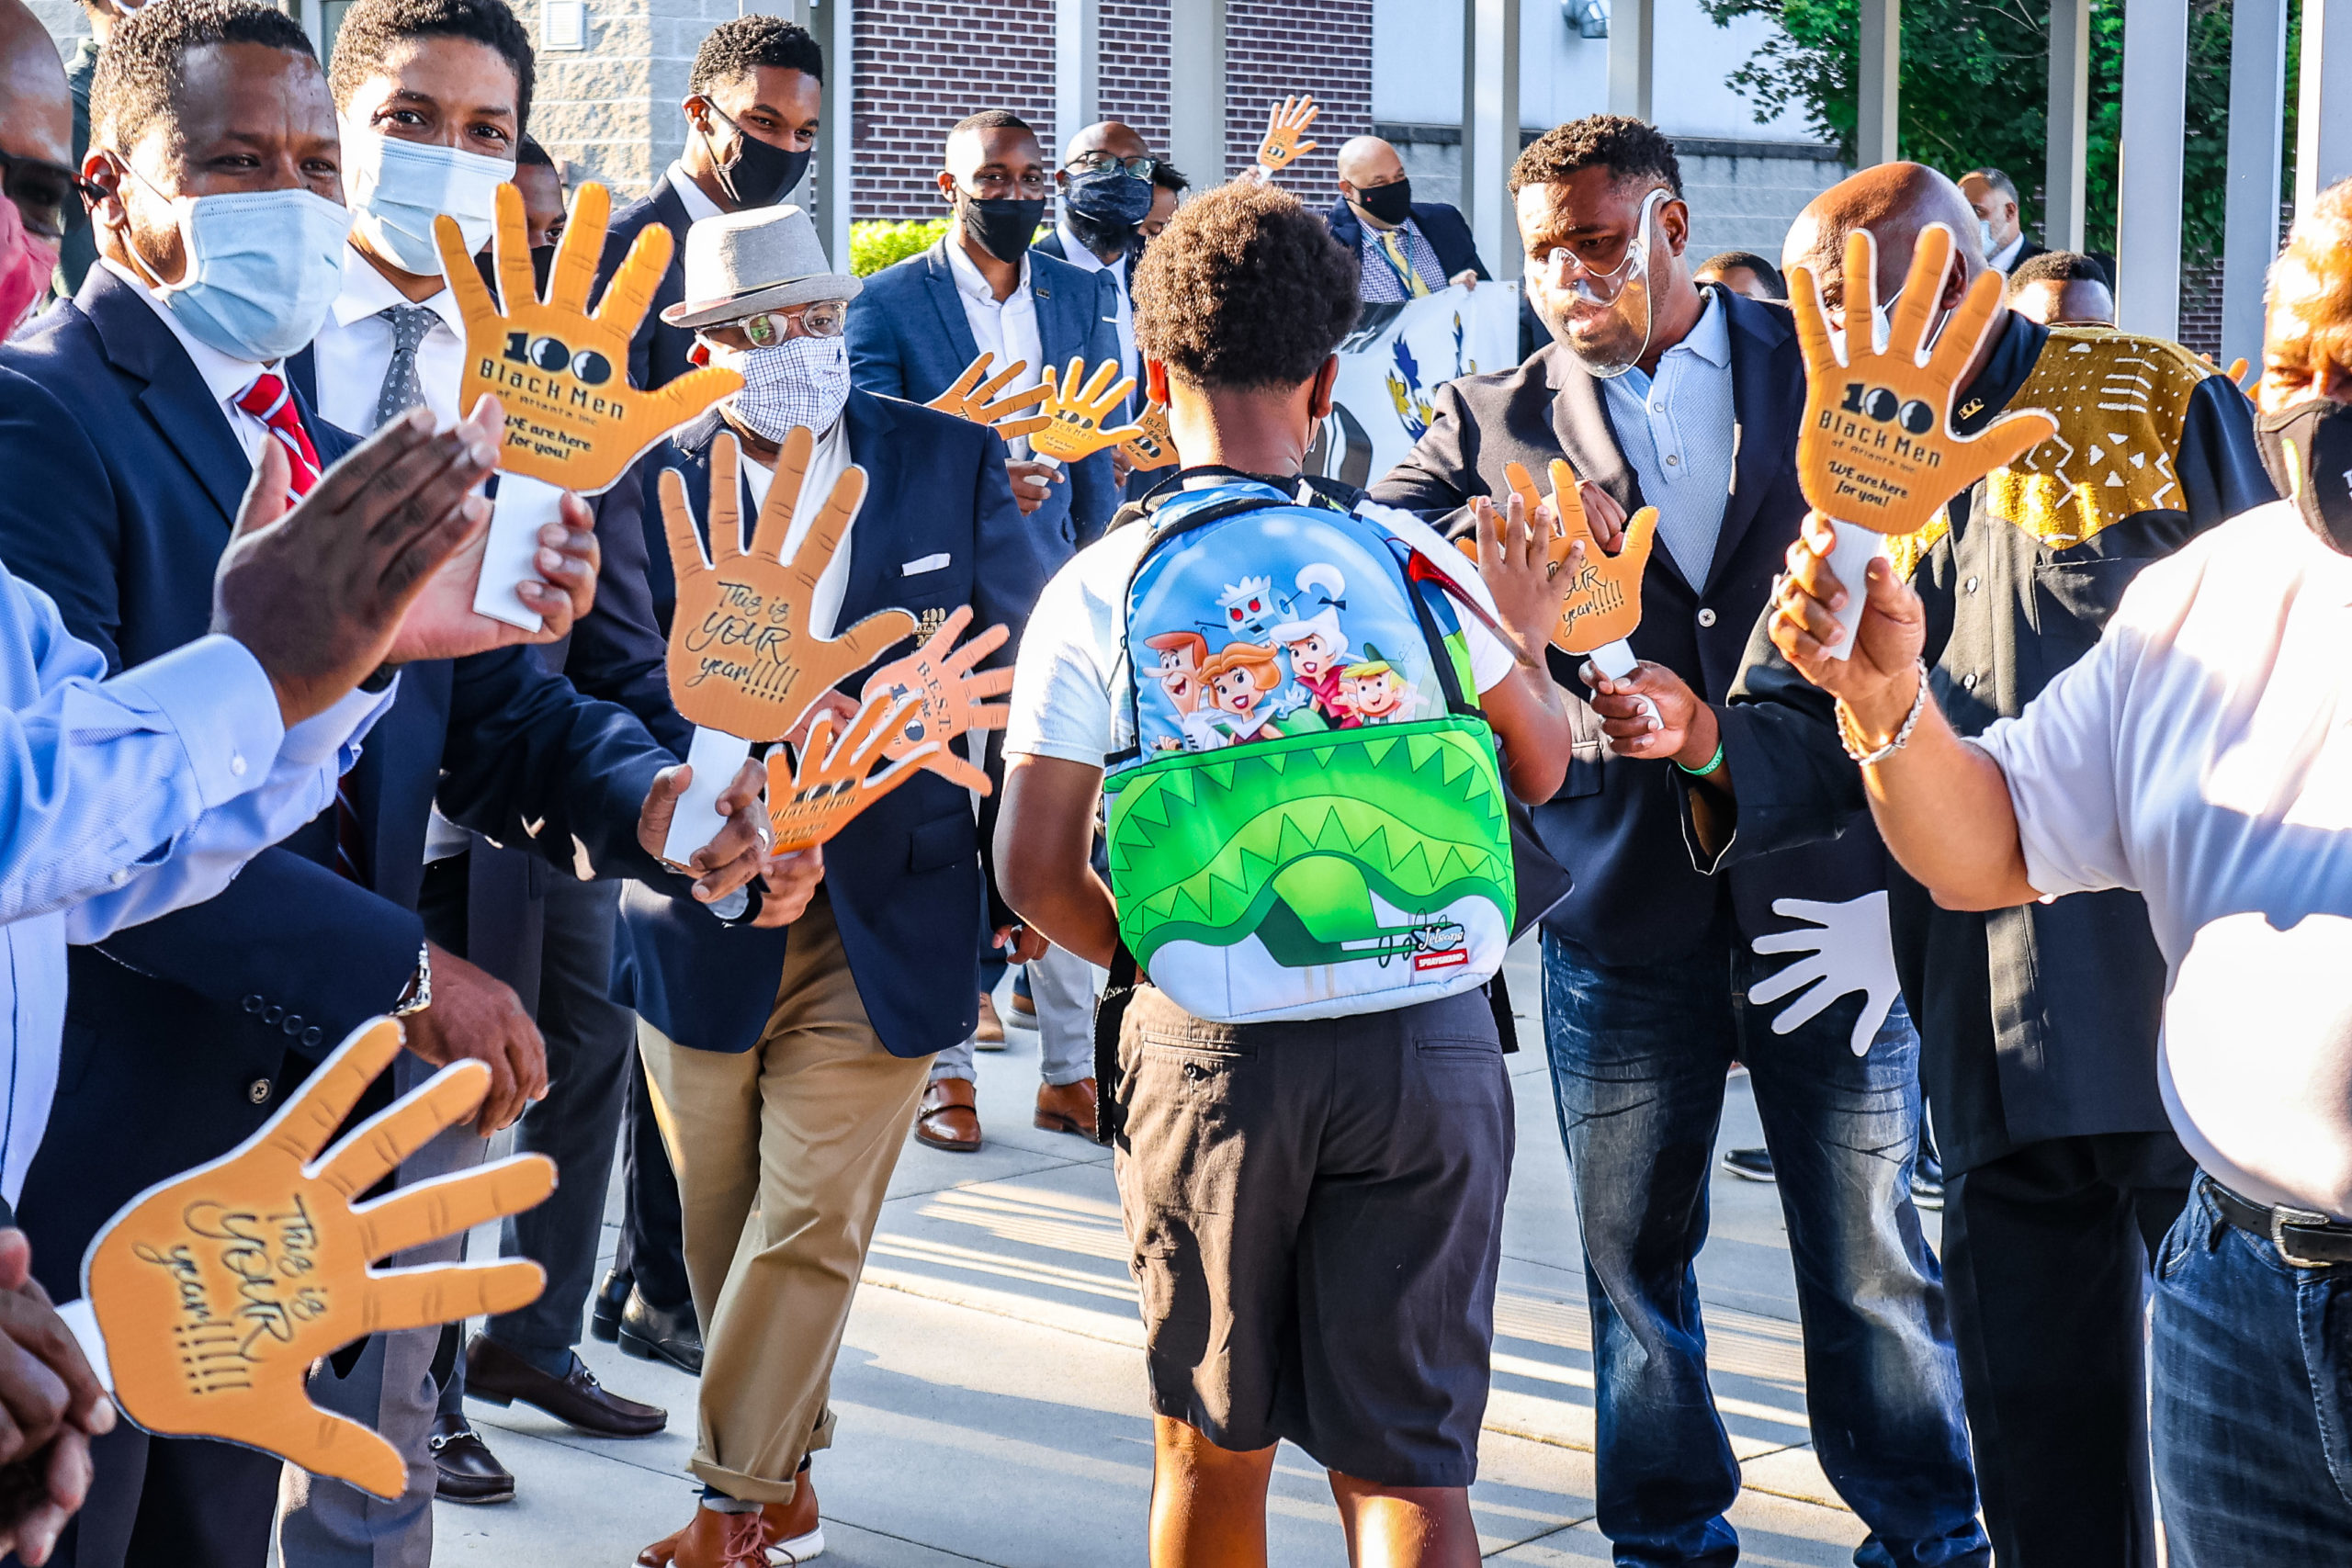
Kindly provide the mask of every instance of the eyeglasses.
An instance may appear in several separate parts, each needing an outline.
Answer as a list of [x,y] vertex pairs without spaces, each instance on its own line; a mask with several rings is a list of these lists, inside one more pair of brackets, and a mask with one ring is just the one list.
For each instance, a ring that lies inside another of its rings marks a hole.
[[841,335],[845,326],[847,301],[825,300],[773,311],[760,312],[721,324],[741,330],[754,347],[775,347],[795,334],[826,339]]
[[0,152],[0,189],[17,207],[25,228],[43,238],[57,239],[77,231],[89,221],[85,201],[103,197],[103,190],[65,166],[50,162]]
[[1138,180],[1150,180],[1159,165],[1157,160],[1148,156],[1118,157],[1103,152],[1082,152],[1072,159],[1064,167],[1074,173],[1097,173],[1114,169]]
[[1032,170],[1016,176],[1001,174],[978,174],[970,177],[967,186],[969,193],[983,199],[999,199],[1016,195],[1023,198],[1040,198],[1046,196],[1049,187],[1049,179],[1043,172]]

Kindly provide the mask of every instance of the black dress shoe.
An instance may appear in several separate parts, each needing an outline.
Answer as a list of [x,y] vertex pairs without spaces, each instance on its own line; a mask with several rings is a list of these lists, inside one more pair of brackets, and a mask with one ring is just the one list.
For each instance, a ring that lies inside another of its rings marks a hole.
[[1760,1148],[1736,1148],[1726,1151],[1723,1157],[1723,1165],[1731,1173],[1747,1179],[1763,1182],[1775,1182],[1776,1174],[1769,1149]]
[[622,1314],[618,1331],[618,1346],[624,1353],[637,1359],[664,1362],[691,1375],[700,1376],[703,1363],[703,1347],[696,1317],[691,1303],[673,1311],[652,1307],[634,1287]]
[[573,1355],[569,1373],[560,1379],[548,1375],[514,1352],[477,1333],[469,1345],[466,1373],[466,1394],[503,1406],[520,1399],[585,1434],[607,1438],[643,1438],[663,1430],[668,1414],[659,1407],[624,1398],[603,1389],[587,1366]]
[[469,1505],[486,1505],[512,1502],[516,1492],[514,1477],[497,1460],[462,1415],[443,1415],[436,1418],[428,1444],[436,1467],[436,1496],[439,1500]]
[[616,1270],[607,1273],[592,1302],[590,1331],[594,1337],[606,1343],[616,1342],[621,1316],[632,1288],[632,1280]]

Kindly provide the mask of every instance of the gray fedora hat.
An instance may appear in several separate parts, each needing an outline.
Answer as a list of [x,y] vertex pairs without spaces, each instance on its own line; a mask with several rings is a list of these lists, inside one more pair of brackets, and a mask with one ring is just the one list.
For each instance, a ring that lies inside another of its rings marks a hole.
[[808,215],[798,206],[752,208],[700,220],[690,227],[685,247],[683,302],[664,309],[661,319],[673,326],[696,329],[765,310],[831,299],[852,300],[863,290],[860,278],[831,271]]

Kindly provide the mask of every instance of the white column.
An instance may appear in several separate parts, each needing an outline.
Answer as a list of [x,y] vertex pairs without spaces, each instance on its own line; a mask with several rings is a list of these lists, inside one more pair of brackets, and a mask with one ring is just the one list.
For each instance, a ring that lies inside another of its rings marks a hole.
[[1170,6],[1170,160],[1194,181],[1196,190],[1222,184],[1227,177],[1225,65],[1225,0],[1180,0]]
[[1056,0],[1056,146],[1047,152],[1058,165],[1060,151],[1078,131],[1100,120],[1100,0]]
[[2266,272],[2278,246],[2284,132],[2283,104],[2287,10],[2286,0],[2233,0],[2221,357],[2223,366],[2241,355],[2258,365],[2261,355]]
[[1521,244],[1506,181],[1520,151],[1520,0],[1465,0],[1462,206],[1470,222],[1477,250],[1498,278],[1511,279],[1521,276]]
[[1655,29],[1655,0],[1612,0],[1610,6],[1607,77],[1607,111],[1646,120],[1652,119],[1653,48]]
[[1856,162],[1859,168],[1893,161],[1898,157],[1901,27],[1898,0],[1860,0],[1859,16],[1858,117]]
[[2087,116],[2089,46],[2089,0],[2051,0],[2047,150],[2044,183],[2042,233],[2046,248],[2079,252],[2085,248],[2086,219]]
[[2305,0],[2301,25],[2297,138],[2296,208],[2300,213],[2321,190],[2352,174],[2352,0]]
[[2167,339],[2177,336],[2179,315],[2188,0],[2133,0],[2125,14],[2120,136],[2117,306],[2119,324],[2123,330]]

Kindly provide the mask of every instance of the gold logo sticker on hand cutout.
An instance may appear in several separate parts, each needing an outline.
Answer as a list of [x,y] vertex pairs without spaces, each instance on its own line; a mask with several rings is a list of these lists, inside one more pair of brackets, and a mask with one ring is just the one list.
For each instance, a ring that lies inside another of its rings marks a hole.
[[1135,471],[1150,471],[1175,464],[1180,458],[1170,434],[1166,406],[1160,403],[1148,403],[1133,428],[1138,433],[1120,445],[1119,450],[1128,457]]
[[484,393],[499,396],[508,414],[499,468],[585,495],[607,490],[648,448],[741,388],[738,372],[711,367],[695,369],[652,392],[639,390],[628,381],[628,347],[670,262],[673,242],[666,226],[650,223],[637,238],[591,315],[589,299],[609,219],[609,193],[592,181],[580,186],[553,258],[544,300],[534,279],[522,196],[512,183],[497,188],[494,258],[502,299],[493,302],[452,218],[436,216],[435,235],[450,289],[465,324],[466,365],[459,406],[469,408]]
[[900,608],[877,611],[834,638],[815,636],[808,622],[818,584],[865,496],[865,472],[854,464],[841,475],[789,562],[782,557],[814,442],[808,430],[796,426],[786,437],[747,552],[741,547],[738,442],[730,432],[719,432],[712,445],[708,511],[710,550],[706,556],[679,473],[665,468],[658,484],[677,588],[667,663],[672,699],[680,713],[698,726],[757,742],[781,739],[796,728],[812,703],[840,682],[915,632],[915,617]]
[[882,667],[867,679],[861,701],[869,705],[879,699],[918,698],[922,708],[913,724],[901,729],[883,754],[893,759],[912,755],[925,742],[939,741],[942,749],[928,765],[950,781],[987,795],[992,789],[986,773],[946,744],[972,729],[1002,729],[1009,721],[1010,705],[983,702],[1010,693],[1014,672],[1008,667],[976,671],[974,666],[1006,643],[1010,628],[1001,624],[986,629],[956,649],[954,642],[974,617],[969,605],[958,605],[939,623],[917,652]]
[[314,1406],[305,1386],[312,1363],[341,1347],[377,1332],[422,1327],[517,1309],[538,1296],[546,1276],[536,1262],[465,1263],[378,1270],[372,1262],[537,1205],[555,1189],[556,1168],[545,1156],[531,1154],[405,1187],[365,1204],[357,1199],[442,1130],[474,1113],[490,1084],[491,1070],[480,1061],[457,1062],[328,1148],[327,1145],[367,1089],[401,1052],[403,1034],[397,1021],[379,1018],[355,1031],[269,1122],[232,1152],[147,1190],[119,1213],[93,1241],[82,1269],[85,1292],[102,1335],[116,1399],[134,1422],[153,1435],[212,1438],[259,1450],[389,1500],[404,1493],[406,1459],[368,1426]]
[[1268,130],[1258,151],[1255,162],[1270,175],[1280,171],[1316,148],[1320,144],[1300,140],[1319,115],[1319,108],[1309,96],[1302,95],[1287,97],[1271,109]]
[[1807,373],[1807,395],[1797,452],[1801,485],[1810,505],[1831,519],[1892,536],[1912,534],[1931,521],[1952,497],[2056,433],[2056,421],[2041,410],[2012,411],[1973,437],[1951,430],[1951,408],[1962,379],[2000,309],[2001,276],[1989,269],[1976,277],[1924,361],[1923,346],[1954,252],[1951,230],[1933,223],[1919,233],[1883,351],[1874,347],[1876,244],[1867,229],[1848,236],[1843,277],[1847,332],[1841,355],[1826,323],[1817,280],[1809,267],[1791,269],[1792,305]]
[[943,743],[931,739],[904,750],[904,755],[877,773],[873,768],[906,740],[908,730],[922,717],[922,701],[886,693],[865,701],[836,740],[833,713],[821,713],[811,721],[796,765],[786,746],[774,749],[767,757],[769,819],[776,838],[770,852],[778,856],[830,841],[856,815],[935,761],[946,750]]
[[1046,426],[1031,436],[1031,448],[1038,455],[1067,462],[1080,460],[1107,447],[1116,446],[1144,433],[1138,425],[1105,426],[1136,385],[1132,378],[1120,378],[1116,359],[1103,360],[1088,378],[1083,357],[1073,358],[1061,378],[1049,364],[1041,372],[1047,395],[1044,410],[1050,417]]

